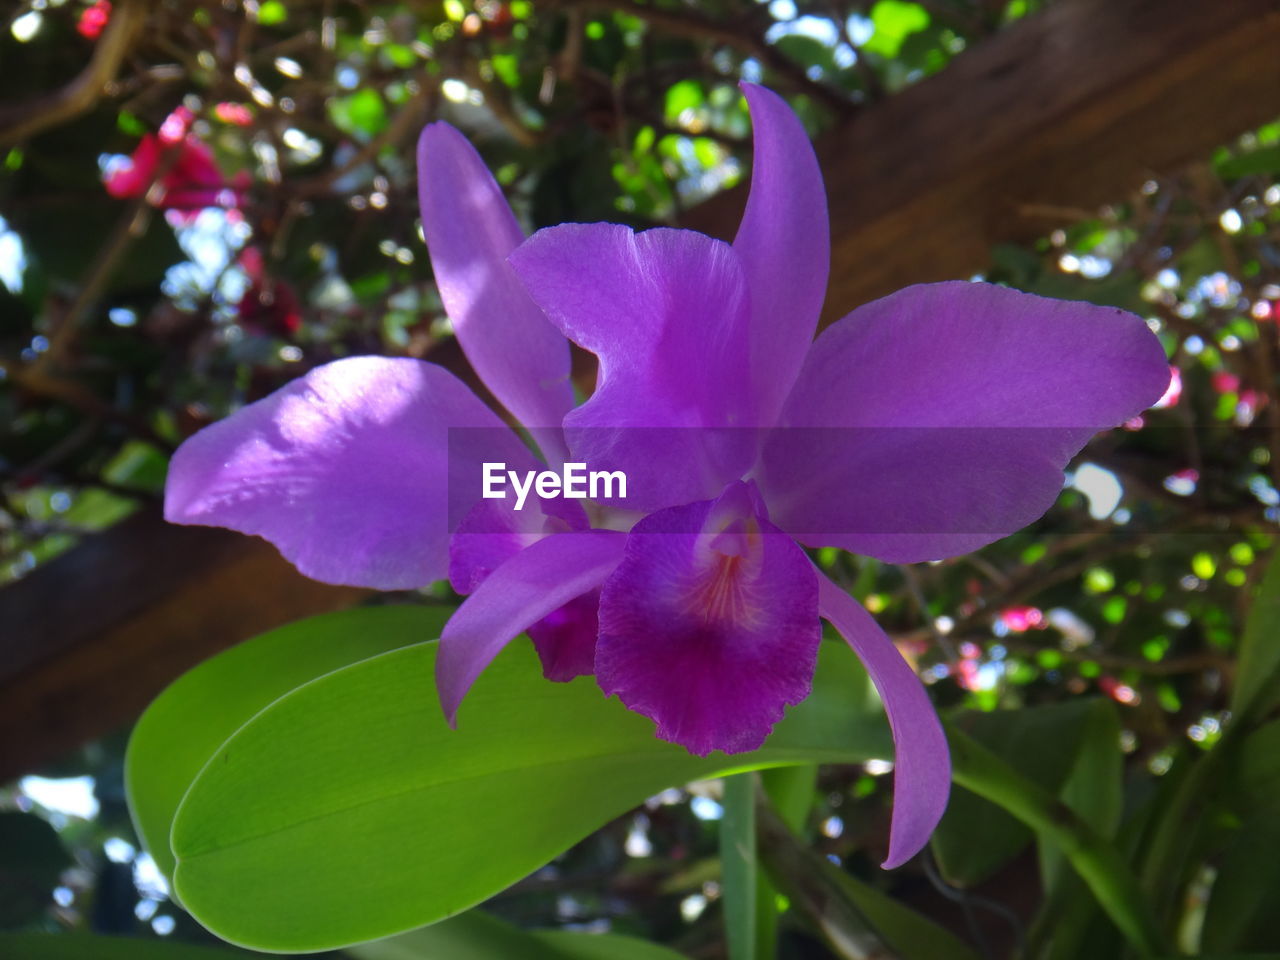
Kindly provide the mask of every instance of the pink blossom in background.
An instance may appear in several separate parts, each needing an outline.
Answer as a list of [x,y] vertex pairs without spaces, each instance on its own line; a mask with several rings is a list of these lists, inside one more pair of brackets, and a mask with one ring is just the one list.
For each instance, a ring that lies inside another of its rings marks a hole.
[[1177,406],[1182,393],[1182,376],[1179,367],[1170,365],[1169,370],[1169,376],[1168,385],[1160,399],[1152,405],[1154,409],[1163,409]]
[[[158,208],[175,213],[181,221],[193,220],[201,210],[211,207],[234,208],[239,206],[250,183],[249,175],[243,171],[229,181],[218,167],[211,149],[190,129],[196,117],[188,107],[180,106],[167,117],[156,134],[145,133],[127,162],[105,175],[104,186],[110,195],[122,198],[137,197],[151,189],[149,201]],[[167,162],[169,168],[160,172]]]
[[1214,390],[1219,393],[1238,393],[1241,383],[1239,377],[1227,371],[1217,371],[1211,375],[1211,385]]
[[1028,606],[1007,608],[1000,613],[999,619],[1011,633],[1023,633],[1034,628],[1042,628],[1044,624],[1044,615],[1040,609]]
[[97,40],[109,22],[112,9],[112,4],[107,0],[98,0],[94,4],[82,11],[78,20],[76,29],[79,34],[89,40]]

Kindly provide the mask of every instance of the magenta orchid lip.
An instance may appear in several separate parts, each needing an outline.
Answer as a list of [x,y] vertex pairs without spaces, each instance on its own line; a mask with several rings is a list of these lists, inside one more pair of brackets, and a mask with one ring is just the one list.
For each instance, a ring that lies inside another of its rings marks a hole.
[[[593,674],[602,691],[655,721],[657,735],[701,755],[759,748],[786,709],[809,695],[825,618],[864,662],[883,702],[895,739],[895,808],[886,867],[901,865],[924,846],[948,803],[950,761],[946,739],[920,679],[866,610],[813,565],[805,548],[837,547],[892,562],[933,561],[969,552],[1023,527],[1047,511],[1062,488],[1064,467],[1094,433],[1120,424],[1159,400],[1170,371],[1158,340],[1139,317],[1111,308],[1051,300],[977,282],[913,286],[856,309],[815,338],[830,269],[827,212],[820,168],[799,120],[779,96],[744,83],[753,122],[755,158],[747,209],[732,245],[684,229],[633,230],[613,223],[562,224],[525,238],[498,186],[469,142],[445,123],[426,127],[418,151],[423,226],[440,292],[464,352],[494,397],[528,429],[542,460],[453,374],[420,360],[361,357],[329,363],[191,438],[174,457],[166,492],[166,515],[172,522],[223,526],[268,538],[304,573],[320,580],[386,589],[417,587],[446,576],[465,600],[444,629],[436,664],[439,698],[452,723],[471,684],[509,641],[528,631],[550,680]],[[626,477],[625,509],[591,510],[562,492],[568,463]],[[595,392],[576,407],[569,379],[569,342],[597,355],[600,375]],[[519,504],[478,492],[484,462],[530,478]],[[560,471],[559,490],[535,478]]]

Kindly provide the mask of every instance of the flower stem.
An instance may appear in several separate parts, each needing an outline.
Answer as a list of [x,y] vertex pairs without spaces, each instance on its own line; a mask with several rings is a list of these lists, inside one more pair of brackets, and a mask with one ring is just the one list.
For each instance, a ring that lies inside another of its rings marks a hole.
[[756,774],[752,771],[723,778],[723,813],[720,825],[720,848],[725,925],[729,960],[757,960],[756,920],[757,910],[757,873],[755,807]]

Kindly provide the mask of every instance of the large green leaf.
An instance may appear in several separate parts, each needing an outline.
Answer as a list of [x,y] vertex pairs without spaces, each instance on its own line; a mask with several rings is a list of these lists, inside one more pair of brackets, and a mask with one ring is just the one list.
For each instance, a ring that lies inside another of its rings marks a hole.
[[[1092,707],[1089,701],[1069,701],[1058,704],[1013,711],[961,714],[956,723],[1031,780],[1056,793],[1065,785],[1080,754]],[[940,867],[949,882],[961,887],[970,887],[992,876],[1032,841],[1032,831],[998,806],[960,787],[953,789],[949,807],[931,841]]]
[[405,931],[459,913],[526,875],[608,820],[670,785],[741,769],[798,762],[855,762],[889,753],[887,730],[879,710],[865,702],[866,676],[850,651],[841,644],[825,644],[813,696],[788,714],[763,749],[750,754],[701,758],[654,738],[652,722],[603,697],[589,678],[562,685],[545,682],[530,644],[514,643],[483,675],[461,710],[460,729],[451,732],[441,715],[432,684],[436,643],[425,643],[372,658],[318,678],[274,702],[235,733],[197,776],[178,809],[172,831],[176,892],[193,915],[218,935],[237,943],[284,953],[335,948]]
[[436,924],[393,937],[348,948],[345,952],[358,960],[665,960],[683,960],[682,956],[664,947],[631,937],[609,934],[588,934],[559,931],[525,931],[481,911],[473,910]]
[[1280,950],[1280,931],[1275,921],[1280,905],[1280,814],[1273,800],[1272,807],[1246,820],[1221,858],[1204,921],[1201,946],[1208,951],[1253,950]]
[[140,719],[130,739],[125,762],[125,777],[131,811],[138,834],[164,874],[171,877],[174,863],[169,844],[169,832],[177,805],[199,770],[230,735],[264,707],[296,687],[323,674],[389,650],[437,637],[450,610],[446,608],[388,606],[344,611],[300,621],[262,635],[207,660],[178,679],[157,698]]
[[[1266,699],[1274,699],[1274,689],[1271,685],[1280,669],[1280,604],[1280,549],[1276,549],[1269,561],[1267,570],[1257,590],[1246,624],[1239,655],[1236,685],[1230,706],[1234,714],[1242,715],[1250,708],[1259,713],[1267,708]],[[1270,687],[1273,695],[1269,698],[1265,694]]]
[[[1120,745],[1121,728],[1114,702],[1100,698],[1085,701],[1079,744],[1075,762],[1061,791],[1063,801],[1103,837],[1114,838],[1121,822],[1124,799],[1124,760]],[[1074,875],[1061,851],[1047,842],[1040,847],[1042,874],[1046,890],[1052,894],[1059,883]],[[1082,887],[1081,894],[1089,895]]]

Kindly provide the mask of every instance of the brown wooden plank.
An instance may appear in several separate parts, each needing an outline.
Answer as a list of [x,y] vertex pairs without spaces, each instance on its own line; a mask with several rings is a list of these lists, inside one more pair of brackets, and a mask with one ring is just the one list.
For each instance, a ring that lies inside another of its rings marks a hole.
[[[832,229],[833,265],[824,320],[830,323],[860,304],[912,283],[968,277],[986,267],[993,244],[1033,240],[1059,225],[1027,212],[1033,206],[1092,208],[1118,200],[1155,174],[1179,170],[1241,133],[1280,116],[1280,4],[1273,0],[1063,0],[959,56],[941,73],[867,109],[819,142],[818,151],[828,188]],[[728,239],[733,235],[746,195],[740,188],[689,212],[688,225]]]
[[[1054,226],[1025,213],[1034,204],[1089,207],[1117,199],[1148,177],[1205,156],[1216,145],[1280,114],[1280,4],[1272,0],[1061,0],[1057,4],[959,57],[945,72],[861,113],[818,145],[829,189],[833,234],[833,268],[826,320],[908,283],[966,276],[985,267],[991,244],[1032,238]],[[231,644],[291,619],[352,604],[363,592],[307,582],[262,542],[219,532],[163,527],[153,514],[106,533],[0,593],[0,782],[128,720],[179,672]],[[738,189],[689,213],[688,224],[715,235],[732,237],[746,194]]]
[[248,637],[299,618],[353,605],[370,591],[321,584],[299,575],[266,541],[218,530],[168,526],[155,510],[147,510],[74,549],[0,594],[0,777],[2,783],[133,719],[172,679],[209,656]]

